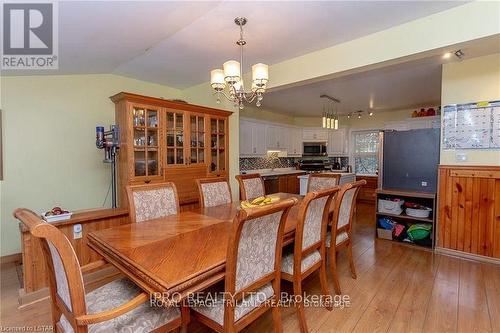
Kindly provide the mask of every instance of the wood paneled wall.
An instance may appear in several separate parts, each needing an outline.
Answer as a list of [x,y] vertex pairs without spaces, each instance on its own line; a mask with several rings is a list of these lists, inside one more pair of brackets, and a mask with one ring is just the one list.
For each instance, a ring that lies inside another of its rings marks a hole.
[[496,258],[500,258],[500,166],[439,166],[439,188],[438,192],[439,212],[437,243],[439,247],[474,254]]
[[[102,258],[87,245],[87,234],[90,232],[104,229],[129,223],[128,209],[117,208],[119,209],[101,209],[75,212],[70,220],[52,223],[63,232],[72,244],[79,260],[81,266],[86,265]],[[39,239],[33,236],[20,225],[22,245],[24,293],[28,294],[35,292],[48,286],[46,272],[45,263]],[[82,238],[78,239],[74,239],[73,234],[73,228],[75,224],[82,224]]]

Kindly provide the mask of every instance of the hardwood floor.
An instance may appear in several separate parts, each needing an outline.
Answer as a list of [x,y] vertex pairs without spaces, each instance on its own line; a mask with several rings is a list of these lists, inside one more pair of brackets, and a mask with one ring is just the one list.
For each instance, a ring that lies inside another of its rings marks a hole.
[[[374,241],[373,206],[361,204],[358,208],[353,250],[358,278],[355,280],[351,278],[345,252],[339,255],[339,276],[343,294],[350,297],[350,307],[336,308],[331,312],[319,307],[310,307],[305,310],[310,332],[500,332],[500,266],[480,263],[435,254],[431,252],[411,248],[385,241]],[[0,332],[9,327],[50,325],[50,309],[48,299],[22,309],[17,309],[17,297],[19,281],[14,263],[2,265],[1,278]],[[294,308],[284,308],[282,312],[283,332],[299,332],[298,322]],[[270,311],[243,331],[247,332],[273,332],[272,316]],[[309,294],[320,294],[319,276],[314,274],[305,281],[303,288]],[[207,332],[208,328],[197,323],[191,323],[189,332]],[[283,289],[291,293],[291,285],[284,282]],[[334,291],[331,283],[330,292]]]

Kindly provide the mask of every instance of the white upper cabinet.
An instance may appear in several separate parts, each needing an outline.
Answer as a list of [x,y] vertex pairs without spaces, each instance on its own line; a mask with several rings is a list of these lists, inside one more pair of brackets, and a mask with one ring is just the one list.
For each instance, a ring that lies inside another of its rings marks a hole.
[[251,122],[252,121],[240,120],[240,156],[261,156],[266,154],[266,130],[264,124]]
[[298,157],[302,156],[303,145],[302,142],[302,129],[300,128],[290,128],[289,132],[290,134],[289,143],[288,156],[293,157]]
[[320,128],[304,128],[302,132],[302,135],[303,141],[328,141],[328,130],[327,130]]
[[347,149],[348,145],[346,141],[347,137],[347,133],[346,129],[342,128],[337,129],[339,130],[329,130],[328,149],[328,154],[331,155],[342,155],[347,154]]
[[290,128],[276,125],[267,125],[266,134],[267,150],[275,150],[288,151],[289,148]]

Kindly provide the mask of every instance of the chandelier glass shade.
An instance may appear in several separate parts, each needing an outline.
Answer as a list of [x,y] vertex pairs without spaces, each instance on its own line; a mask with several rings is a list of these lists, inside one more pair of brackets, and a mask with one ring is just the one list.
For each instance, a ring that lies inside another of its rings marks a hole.
[[251,103],[255,100],[257,108],[260,106],[266,89],[269,77],[268,70],[268,65],[261,63],[254,64],[252,67],[252,79],[250,91],[245,91],[242,68],[243,64],[243,48],[246,43],[243,37],[243,27],[246,23],[247,19],[243,17],[236,17],[235,22],[240,28],[240,38],[236,43],[240,48],[240,61],[232,60],[226,61],[223,65],[223,69],[215,69],[211,71],[211,78],[210,82],[215,95],[217,96],[217,103],[220,103],[221,95],[233,103],[241,109],[244,109],[244,102]]

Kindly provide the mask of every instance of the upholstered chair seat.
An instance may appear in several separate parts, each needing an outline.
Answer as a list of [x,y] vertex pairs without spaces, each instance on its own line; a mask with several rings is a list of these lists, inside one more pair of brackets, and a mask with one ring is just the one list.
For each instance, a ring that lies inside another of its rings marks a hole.
[[[337,294],[341,294],[340,284],[337,273],[337,258],[336,253],[340,250],[346,248],[352,277],[357,278],[352,251],[352,233],[353,217],[355,209],[357,195],[361,187],[366,184],[365,180],[355,182],[343,184],[335,199],[330,231],[328,231],[326,236],[325,245],[329,250],[329,257],[330,267],[332,274],[334,288]],[[335,238],[335,242],[331,241]]]
[[338,174],[320,173],[315,174],[310,174],[308,182],[308,187],[307,192],[315,192],[326,189],[335,187],[335,186],[339,185],[340,175]]
[[209,178],[205,179],[197,179],[198,189],[199,189],[200,203],[201,207],[212,207],[230,203],[232,202],[231,190],[227,179],[223,178]]
[[115,280],[86,294],[83,273],[105,265],[106,261],[102,260],[89,266],[81,266],[70,241],[61,231],[54,226],[40,219],[39,215],[26,209],[15,209],[14,215],[29,231],[32,236],[39,239],[45,259],[50,293],[52,316],[52,323],[54,331],[67,333],[71,332],[125,332],[144,333],[153,331],[164,332],[179,328],[182,324],[180,309],[175,308],[155,307],[150,306],[149,295],[143,291],[131,281],[125,278]]
[[261,174],[246,174],[242,175],[237,175],[236,178],[239,184],[240,190],[240,196],[242,200],[251,200],[258,197],[265,195],[265,190],[264,183],[260,175]]
[[[310,254],[302,258],[301,267],[301,273],[306,271],[315,264],[321,261],[321,255],[319,251],[315,251]],[[293,251],[289,253],[283,253],[281,268],[282,272],[287,273],[293,276],[294,260],[294,255]]]
[[[307,193],[298,210],[293,252],[284,252],[282,257],[281,266],[281,278],[288,281],[292,282],[294,295],[302,295],[302,281],[314,272],[319,270],[320,283],[321,287],[322,295],[326,297],[329,295],[326,273],[326,268],[325,241],[330,209],[333,198],[339,189],[336,185],[333,187]],[[300,329],[302,333],[308,332],[303,300],[298,298],[295,304],[299,321]],[[299,263],[300,267],[295,267],[295,261]],[[332,310],[331,306],[327,305],[327,310]]]
[[[149,302],[145,302],[136,308],[120,316],[104,322],[90,325],[88,325],[88,333],[123,332],[146,333],[165,325],[175,319],[180,318],[180,311],[177,307],[167,308],[153,307],[149,305]],[[111,282],[85,295],[85,298],[88,314],[98,313],[115,308],[129,301],[141,293],[141,290],[132,282],[126,278],[122,278]],[[63,327],[65,333],[75,332],[63,313],[60,319],[61,326]]]
[[175,184],[169,182],[164,183],[127,186],[126,189],[129,203],[130,218],[132,222],[140,222],[165,217],[171,215],[176,214],[180,211],[177,190]]
[[257,208],[241,209],[233,221],[232,230],[228,245],[223,294],[218,290],[207,289],[204,294],[198,295],[190,304],[192,317],[218,332],[239,332],[270,309],[273,313],[273,321],[276,332],[281,332],[281,316],[278,304],[280,293],[280,269],[283,237],[286,218],[291,207],[299,201],[295,197]]
[[[271,283],[269,283],[264,286],[251,293],[246,297],[236,303],[234,310],[234,320],[235,322],[268,300],[275,294]],[[224,293],[221,290],[214,295],[212,293],[210,301],[205,303],[207,304],[193,305],[191,309],[209,318],[222,326],[224,323]]]

